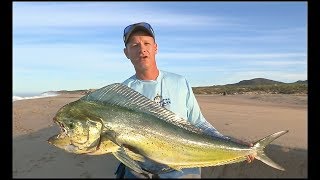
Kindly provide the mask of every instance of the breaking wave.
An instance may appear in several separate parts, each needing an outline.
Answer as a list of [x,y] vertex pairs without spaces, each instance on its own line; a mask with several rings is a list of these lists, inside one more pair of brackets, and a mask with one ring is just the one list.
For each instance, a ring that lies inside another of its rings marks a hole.
[[13,101],[24,100],[29,99],[33,99],[42,98],[55,96],[59,95],[58,93],[54,92],[46,92],[42,93],[40,95],[30,96],[15,96],[14,94],[13,99]]

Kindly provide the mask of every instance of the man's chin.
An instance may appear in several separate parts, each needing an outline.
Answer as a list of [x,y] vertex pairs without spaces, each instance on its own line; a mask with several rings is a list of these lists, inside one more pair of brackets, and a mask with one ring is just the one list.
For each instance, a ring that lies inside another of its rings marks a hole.
[[134,65],[140,68],[148,68],[150,66],[147,60],[142,60],[138,62]]

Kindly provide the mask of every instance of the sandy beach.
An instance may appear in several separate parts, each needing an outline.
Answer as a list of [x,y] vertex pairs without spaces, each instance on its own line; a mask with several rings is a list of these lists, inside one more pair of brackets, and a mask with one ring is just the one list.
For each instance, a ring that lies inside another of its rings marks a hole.
[[[275,95],[196,95],[203,114],[210,123],[223,134],[248,142],[253,142],[275,132],[283,130],[289,130],[289,132],[273,142],[265,149],[267,155],[273,160],[286,169],[286,171],[280,171],[269,166],[258,160],[248,163],[244,162],[222,166],[202,168],[202,178],[308,178],[308,155],[307,132],[308,126],[307,95],[283,95],[277,94]],[[71,94],[52,97],[14,101],[13,104],[13,160],[12,158],[13,166],[13,178],[115,178],[114,171],[118,164],[117,159],[110,154],[96,156],[72,154],[59,149],[47,143],[47,139],[59,132],[59,127],[54,124],[52,120],[55,114],[63,105],[76,100],[83,96],[79,94]]]

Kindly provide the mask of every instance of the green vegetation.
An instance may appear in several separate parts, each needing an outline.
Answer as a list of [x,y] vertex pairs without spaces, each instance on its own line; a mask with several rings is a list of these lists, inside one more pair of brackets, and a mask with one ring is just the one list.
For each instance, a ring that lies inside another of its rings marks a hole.
[[86,90],[70,90],[72,91],[64,90],[56,91],[57,93],[62,94],[87,94],[94,91],[96,89],[90,89]]
[[[267,79],[263,78],[255,78],[248,80],[243,80],[237,83],[232,84],[220,85],[201,87],[194,87],[192,88],[195,94],[221,94],[225,95],[232,94],[246,94],[250,93],[261,94],[308,94],[308,80],[301,81],[301,80],[291,83],[285,83],[277,81]],[[77,90],[69,91],[65,90],[57,91],[59,94],[87,94],[96,90],[97,89],[88,89],[86,90]]]
[[204,87],[194,87],[192,88],[195,94],[240,94],[253,93],[262,94],[266,93],[271,94],[307,94],[308,90],[308,84],[306,83],[279,83],[281,84],[277,84],[255,85],[220,85]]

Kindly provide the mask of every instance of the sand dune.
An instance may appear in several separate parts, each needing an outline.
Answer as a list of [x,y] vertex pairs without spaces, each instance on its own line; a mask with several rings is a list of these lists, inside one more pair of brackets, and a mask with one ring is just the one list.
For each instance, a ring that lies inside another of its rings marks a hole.
[[[267,155],[286,169],[284,172],[272,168],[257,160],[251,163],[246,162],[214,167],[202,168],[202,178],[208,178],[212,177],[227,178],[304,178],[308,177],[307,122],[307,96],[281,95],[244,95],[222,96],[217,95],[205,96],[197,96],[197,98],[203,113],[207,120],[212,124],[222,133],[229,136],[249,142],[253,142],[270,134],[282,130],[288,130],[290,132],[276,140],[266,148]],[[37,99],[33,99],[13,102],[13,178],[58,178],[62,177],[71,178],[114,178],[114,172],[118,162],[112,155],[88,156],[90,155],[79,155],[68,153],[52,146],[46,142],[47,139],[58,132],[59,128],[51,120],[60,107],[81,97],[83,95],[60,95],[60,96]]]

